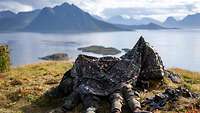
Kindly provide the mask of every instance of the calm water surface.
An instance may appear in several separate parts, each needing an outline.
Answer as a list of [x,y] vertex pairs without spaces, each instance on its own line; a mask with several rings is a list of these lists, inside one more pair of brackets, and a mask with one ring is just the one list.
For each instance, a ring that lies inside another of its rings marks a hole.
[[[69,34],[52,34],[30,33],[0,33],[0,43],[6,43],[10,46],[11,54],[12,66],[16,66],[38,62],[41,61],[37,58],[55,53],[62,52],[68,53],[70,57],[74,59],[82,52],[78,51],[77,52],[77,48],[92,45],[101,45],[109,47],[114,47],[119,49],[126,48],[132,48],[141,35],[143,35],[146,41],[150,42],[158,52],[163,60],[166,67],[179,67],[196,71],[200,71],[200,30],[196,29],[194,30],[141,30],[133,32],[116,32],[96,33],[74,34],[75,35]],[[86,54],[98,56],[102,55],[98,55],[89,53],[83,53]],[[121,54],[115,55],[118,56],[124,54],[123,51]]]

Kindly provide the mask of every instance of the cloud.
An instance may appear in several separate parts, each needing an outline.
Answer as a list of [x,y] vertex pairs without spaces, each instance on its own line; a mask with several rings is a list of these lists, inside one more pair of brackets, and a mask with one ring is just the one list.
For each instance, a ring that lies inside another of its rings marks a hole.
[[27,10],[34,9],[42,8],[46,6],[48,6],[52,7],[56,5],[61,4],[64,2],[67,2],[72,3],[76,5],[82,9],[92,14],[99,15],[99,16],[108,17],[118,15],[127,15],[131,17],[151,17],[163,20],[168,16],[174,16],[178,18],[181,18],[188,14],[192,14],[195,13],[200,12],[200,0],[0,0],[0,10],[5,9],[9,9],[15,11]]
[[7,0],[9,1],[7,1],[4,0],[0,1],[0,8],[1,12],[3,10],[10,10],[14,12],[25,11],[29,11],[33,10],[33,7],[30,5],[23,4],[18,2],[12,1]]
[[164,7],[160,8],[156,7],[148,8],[150,7],[137,7],[131,8],[133,7],[127,8],[110,8],[104,9],[102,13],[107,17],[109,17],[117,15],[126,15],[134,18],[151,17],[163,20],[167,17],[170,16],[181,17],[186,16],[186,15],[191,13],[192,12],[193,12],[190,7],[190,10],[182,6],[175,6],[173,7]]

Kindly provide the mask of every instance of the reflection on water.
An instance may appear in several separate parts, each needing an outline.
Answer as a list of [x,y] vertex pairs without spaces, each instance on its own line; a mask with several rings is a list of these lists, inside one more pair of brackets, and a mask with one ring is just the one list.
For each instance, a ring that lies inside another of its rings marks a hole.
[[[143,35],[145,39],[158,51],[162,58],[166,67],[179,67],[197,71],[200,71],[200,55],[199,51],[200,47],[200,30],[142,30],[134,32],[115,32],[97,33],[77,34],[71,35],[73,34],[51,34],[29,33],[0,33],[0,43],[6,43],[10,46],[11,52],[12,64],[15,66],[24,64],[28,64],[39,61],[39,57],[46,56],[50,54],[63,52],[68,54],[71,58],[75,59],[81,52],[77,50],[77,48],[92,45],[102,45],[108,47],[114,47],[118,49],[127,48],[132,48],[140,36]],[[86,53],[90,55],[100,56],[102,55],[97,55],[89,53]],[[123,53],[115,56],[119,56],[125,53],[121,52]]]

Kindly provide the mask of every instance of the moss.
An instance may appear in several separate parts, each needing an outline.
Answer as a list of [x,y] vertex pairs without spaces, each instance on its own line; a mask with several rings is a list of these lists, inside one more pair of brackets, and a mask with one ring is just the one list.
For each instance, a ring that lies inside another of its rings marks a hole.
[[9,50],[7,45],[0,45],[0,72],[5,72],[9,70],[10,68],[10,61]]

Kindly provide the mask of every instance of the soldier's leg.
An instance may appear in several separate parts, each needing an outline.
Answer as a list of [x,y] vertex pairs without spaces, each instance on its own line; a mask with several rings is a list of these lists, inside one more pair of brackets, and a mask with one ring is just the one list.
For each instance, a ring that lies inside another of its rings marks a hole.
[[84,109],[84,113],[96,113],[96,112],[99,107],[99,101],[100,101],[99,97],[92,95],[83,95],[82,94],[81,99],[83,103]]
[[114,93],[110,95],[109,100],[111,103],[111,113],[121,113],[122,112],[121,108],[122,110],[123,103],[124,101],[121,93],[119,92],[121,91],[118,91],[114,92]]
[[80,103],[80,95],[78,91],[73,91],[69,96],[65,98],[65,102],[62,107],[62,110],[66,112],[66,111],[70,111],[71,110]]
[[132,112],[135,112],[139,109],[141,109],[141,105],[139,101],[135,99],[137,98],[136,97],[134,91],[132,89],[132,85],[130,84],[128,84],[124,86],[122,90],[124,97],[130,108]]

